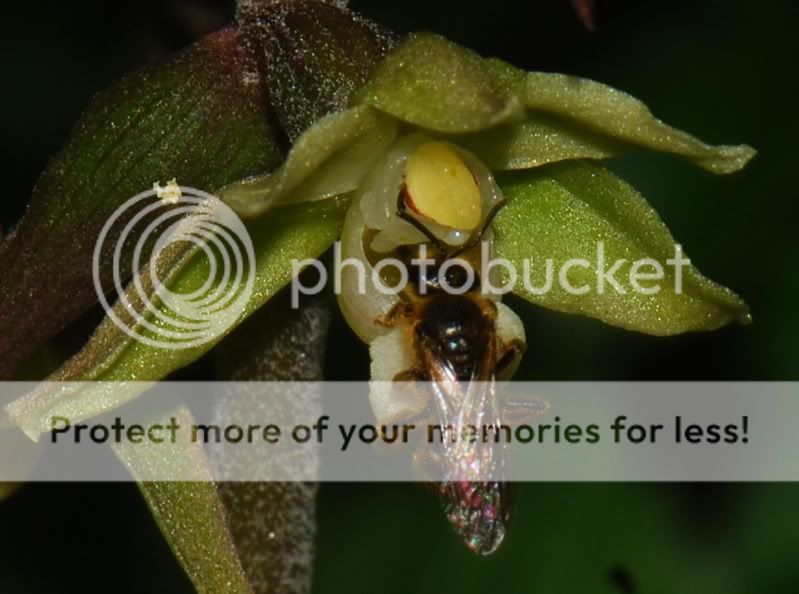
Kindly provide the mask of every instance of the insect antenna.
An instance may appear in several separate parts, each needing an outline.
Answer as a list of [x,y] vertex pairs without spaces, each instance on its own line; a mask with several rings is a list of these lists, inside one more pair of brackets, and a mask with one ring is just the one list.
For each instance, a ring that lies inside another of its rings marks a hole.
[[437,250],[446,255],[446,259],[450,259],[456,257],[472,248],[480,242],[483,236],[499,212],[507,204],[507,199],[503,199],[494,204],[480,227],[479,232],[470,240],[455,250],[451,250],[420,221],[415,218],[408,212],[405,200],[405,194],[406,190],[404,186],[398,195],[396,209],[396,213],[399,218],[407,222],[422,233],[434,246]]
[[398,194],[397,205],[397,216],[403,220],[409,223],[422,233],[440,252],[447,253],[447,249],[444,245],[424,224],[413,217],[407,210],[407,206],[405,200],[405,189],[403,186],[403,190]]

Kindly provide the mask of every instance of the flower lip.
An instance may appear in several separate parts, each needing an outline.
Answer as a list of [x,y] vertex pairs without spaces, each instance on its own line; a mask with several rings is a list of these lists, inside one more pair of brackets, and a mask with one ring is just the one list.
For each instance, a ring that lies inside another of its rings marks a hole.
[[[432,234],[442,243],[455,247],[463,246],[480,227],[486,215],[502,198],[502,194],[489,170],[474,155],[451,143],[418,132],[400,137],[380,158],[361,187],[361,207],[364,214],[366,226],[378,232],[368,246],[378,253],[390,252],[399,245],[412,245],[427,241]],[[397,214],[404,205],[406,217]],[[421,226],[428,232],[420,231]]]

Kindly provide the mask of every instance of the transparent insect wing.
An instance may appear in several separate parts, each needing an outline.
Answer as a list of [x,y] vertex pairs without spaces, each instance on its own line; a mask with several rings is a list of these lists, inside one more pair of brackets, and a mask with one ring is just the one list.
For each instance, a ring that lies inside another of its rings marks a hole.
[[481,482],[477,481],[443,482],[440,487],[445,513],[449,521],[464,540],[466,544],[474,553],[485,556],[494,552],[503,541],[510,517],[511,505],[511,484],[499,481]]
[[[454,389],[444,390],[441,384],[434,385],[435,399],[442,427],[452,426],[458,439],[454,440],[445,439],[443,446],[444,481],[439,485],[446,517],[473,552],[486,556],[496,550],[504,538],[511,511],[510,485],[504,482],[507,451],[504,442],[495,443],[492,432],[485,441],[480,430],[485,426],[500,426],[497,402],[496,383],[491,380],[469,382]],[[474,440],[463,438],[465,427],[476,427],[477,433]]]

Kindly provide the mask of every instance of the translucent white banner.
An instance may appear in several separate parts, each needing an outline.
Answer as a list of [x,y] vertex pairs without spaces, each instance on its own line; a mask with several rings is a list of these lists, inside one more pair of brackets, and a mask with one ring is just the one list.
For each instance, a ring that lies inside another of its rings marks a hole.
[[0,383],[0,481],[437,481],[799,481],[799,383],[669,383],[513,382],[505,384],[268,382],[264,383],[94,383],[56,384]]

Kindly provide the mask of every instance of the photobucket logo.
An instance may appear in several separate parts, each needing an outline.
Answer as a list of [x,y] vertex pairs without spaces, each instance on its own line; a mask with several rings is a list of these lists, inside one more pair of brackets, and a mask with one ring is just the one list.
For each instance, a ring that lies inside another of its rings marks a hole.
[[[355,272],[357,282],[353,283],[361,295],[368,290],[387,295],[396,295],[406,288],[411,278],[418,278],[418,285],[412,288],[422,296],[431,290],[425,279],[434,277],[438,288],[451,294],[463,294],[479,277],[482,294],[503,295],[522,287],[528,294],[545,295],[554,290],[577,296],[592,292],[599,295],[611,292],[621,295],[632,293],[650,295],[658,294],[665,285],[673,283],[673,292],[683,294],[683,269],[692,262],[684,256],[681,245],[675,244],[673,257],[666,259],[664,264],[654,258],[609,260],[606,254],[604,241],[597,242],[593,258],[571,258],[561,262],[548,258],[540,262],[525,258],[520,265],[504,258],[491,258],[490,244],[484,240],[481,244],[481,268],[477,272],[463,258],[454,258],[438,261],[429,257],[425,244],[420,246],[419,255],[407,262],[391,257],[382,259],[372,265],[355,258],[342,259],[340,242],[334,243],[334,292],[339,295],[342,285],[342,271],[349,267]],[[328,283],[328,271],[322,263],[315,259],[292,260],[293,276],[291,295],[292,308],[298,307],[300,295],[312,295],[320,293]],[[314,284],[307,287],[300,279],[299,272],[310,266],[317,270],[318,276]],[[457,267],[459,283],[448,283],[448,271]],[[386,283],[387,270],[395,280],[393,284]],[[409,267],[414,269],[415,274],[409,274]]]
[[[220,336],[240,318],[252,293],[255,279],[255,258],[251,238],[239,217],[218,198],[197,189],[179,186],[173,181],[162,187],[155,184],[153,189],[137,195],[118,208],[107,221],[97,239],[93,256],[93,280],[99,301],[114,324],[132,338],[147,345],[165,349],[177,350],[195,347]],[[205,274],[203,285],[183,292],[175,292],[168,287],[174,263],[205,257],[206,265],[200,268]],[[111,266],[116,305],[109,301],[101,272],[112,244]],[[125,287],[125,271],[133,270],[133,280]],[[143,263],[147,249],[151,248],[149,258]]]

